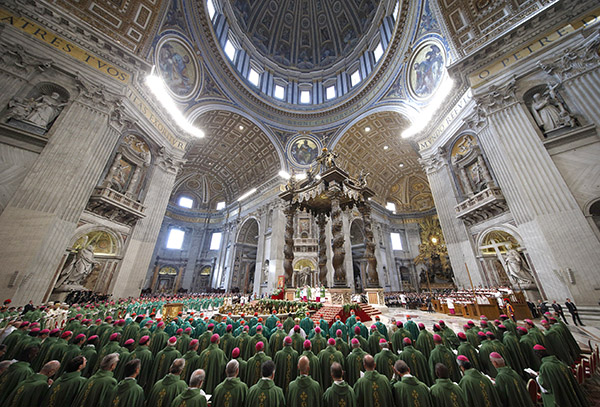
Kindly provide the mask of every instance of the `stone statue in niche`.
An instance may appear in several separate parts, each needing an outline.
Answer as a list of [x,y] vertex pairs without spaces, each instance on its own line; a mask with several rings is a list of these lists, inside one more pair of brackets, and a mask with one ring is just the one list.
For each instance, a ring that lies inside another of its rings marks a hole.
[[531,275],[527,269],[519,252],[510,245],[506,246],[507,250],[505,261],[506,266],[511,278],[520,284],[528,285],[533,284],[533,279]]
[[543,94],[539,93],[535,93],[532,98],[531,108],[532,114],[536,122],[545,134],[557,129],[564,127],[575,127],[575,120],[567,110],[564,104],[555,91],[559,84],[553,85],[549,84],[547,89]]
[[298,271],[296,276],[297,280],[297,285],[298,287],[302,287],[307,285],[311,285],[310,277],[311,275],[311,271],[310,267],[306,266],[299,271]]
[[97,262],[95,260],[92,246],[87,244],[89,238],[86,236],[81,246],[83,246],[77,252],[71,262],[67,264],[61,273],[56,283],[56,287],[71,285],[79,286],[82,285],[86,278],[92,271]]
[[59,93],[54,92],[50,95],[42,95],[35,100],[32,110],[26,118],[25,120],[39,127],[45,128],[57,117],[61,110],[67,103],[61,103]]
[[262,284],[266,285],[268,282],[269,264],[270,264],[268,259],[266,259],[263,264],[261,275],[261,278]]

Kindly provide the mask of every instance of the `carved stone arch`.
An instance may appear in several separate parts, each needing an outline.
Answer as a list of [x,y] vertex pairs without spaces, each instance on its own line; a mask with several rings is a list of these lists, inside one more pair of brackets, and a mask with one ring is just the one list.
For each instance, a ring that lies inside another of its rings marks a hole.
[[260,280],[260,270],[256,270],[259,238],[258,237],[260,223],[256,216],[252,215],[244,219],[238,228],[235,241],[234,263],[229,288],[231,291],[244,293],[253,292],[254,280]]
[[125,243],[124,239],[120,233],[108,227],[91,224],[86,224],[77,228],[75,232],[69,242],[68,249],[72,249],[76,242],[84,236],[96,232],[102,232],[106,233],[110,235],[115,239],[116,245],[115,257],[121,258],[123,254]]
[[485,237],[489,235],[491,232],[498,231],[506,233],[514,237],[519,245],[523,248],[523,240],[519,232],[517,227],[510,224],[501,224],[503,225],[498,225],[490,227],[482,231],[478,234],[476,238],[476,242],[478,250],[482,245]]
[[584,215],[588,220],[593,230],[598,238],[600,239],[600,196],[587,202],[584,206]]

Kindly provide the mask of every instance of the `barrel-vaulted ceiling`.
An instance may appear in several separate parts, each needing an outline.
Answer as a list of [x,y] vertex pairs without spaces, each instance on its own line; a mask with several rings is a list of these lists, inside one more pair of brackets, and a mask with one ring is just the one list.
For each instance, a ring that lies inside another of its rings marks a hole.
[[[282,167],[278,153],[274,145],[264,132],[250,120],[236,113],[220,110],[215,110],[201,114],[193,123],[204,130],[205,134],[204,138],[193,141],[185,156],[187,161],[177,179],[186,179],[192,174],[201,174],[209,178],[207,185],[211,189],[210,193],[229,203],[233,201],[248,190],[258,186],[277,175]],[[182,187],[177,193],[184,193],[187,187],[185,182]],[[205,199],[213,204],[214,199],[209,197]]]
[[410,125],[408,120],[398,113],[392,112],[378,112],[370,115],[354,124],[351,128],[347,130],[333,148],[339,155],[336,162],[353,176],[357,176],[361,169],[368,174],[367,181],[370,188],[374,190],[376,194],[373,199],[384,206],[389,202],[393,202],[398,212],[417,212],[431,209],[434,205],[426,175],[419,163],[419,157],[414,147],[406,139],[402,139],[399,134]]
[[371,28],[380,0],[234,0],[232,6],[238,23],[251,42],[262,55],[282,67],[302,70],[325,69],[351,54],[359,40]]

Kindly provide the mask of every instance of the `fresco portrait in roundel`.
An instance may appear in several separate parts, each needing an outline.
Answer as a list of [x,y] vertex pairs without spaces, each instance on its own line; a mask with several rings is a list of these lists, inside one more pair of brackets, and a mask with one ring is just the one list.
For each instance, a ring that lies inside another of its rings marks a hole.
[[309,165],[314,162],[319,152],[318,147],[314,141],[308,138],[301,138],[294,141],[291,147],[290,152],[294,161],[301,165]]
[[182,97],[186,97],[194,90],[197,77],[196,66],[192,59],[193,57],[190,53],[187,48],[177,41],[170,40],[165,42],[160,48],[158,54],[158,63],[161,75],[163,80],[169,89],[177,96]]
[[442,50],[438,44],[434,43],[429,43],[418,50],[411,62],[410,67],[410,76],[409,81],[411,91],[417,98],[426,99],[433,95],[437,89],[445,73],[445,58]]

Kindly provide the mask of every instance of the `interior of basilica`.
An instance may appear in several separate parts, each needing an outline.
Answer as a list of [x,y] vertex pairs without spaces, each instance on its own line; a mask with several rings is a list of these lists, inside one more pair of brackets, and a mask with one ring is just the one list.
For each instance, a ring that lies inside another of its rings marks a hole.
[[509,288],[531,302],[571,299],[585,308],[600,301],[600,7],[593,0],[263,0],[4,0],[0,8],[0,296],[19,304],[64,301],[70,292],[88,291],[116,299],[151,294],[226,292],[265,297],[282,288],[325,287],[345,303],[356,293],[368,293],[370,302],[381,304],[388,293]]

